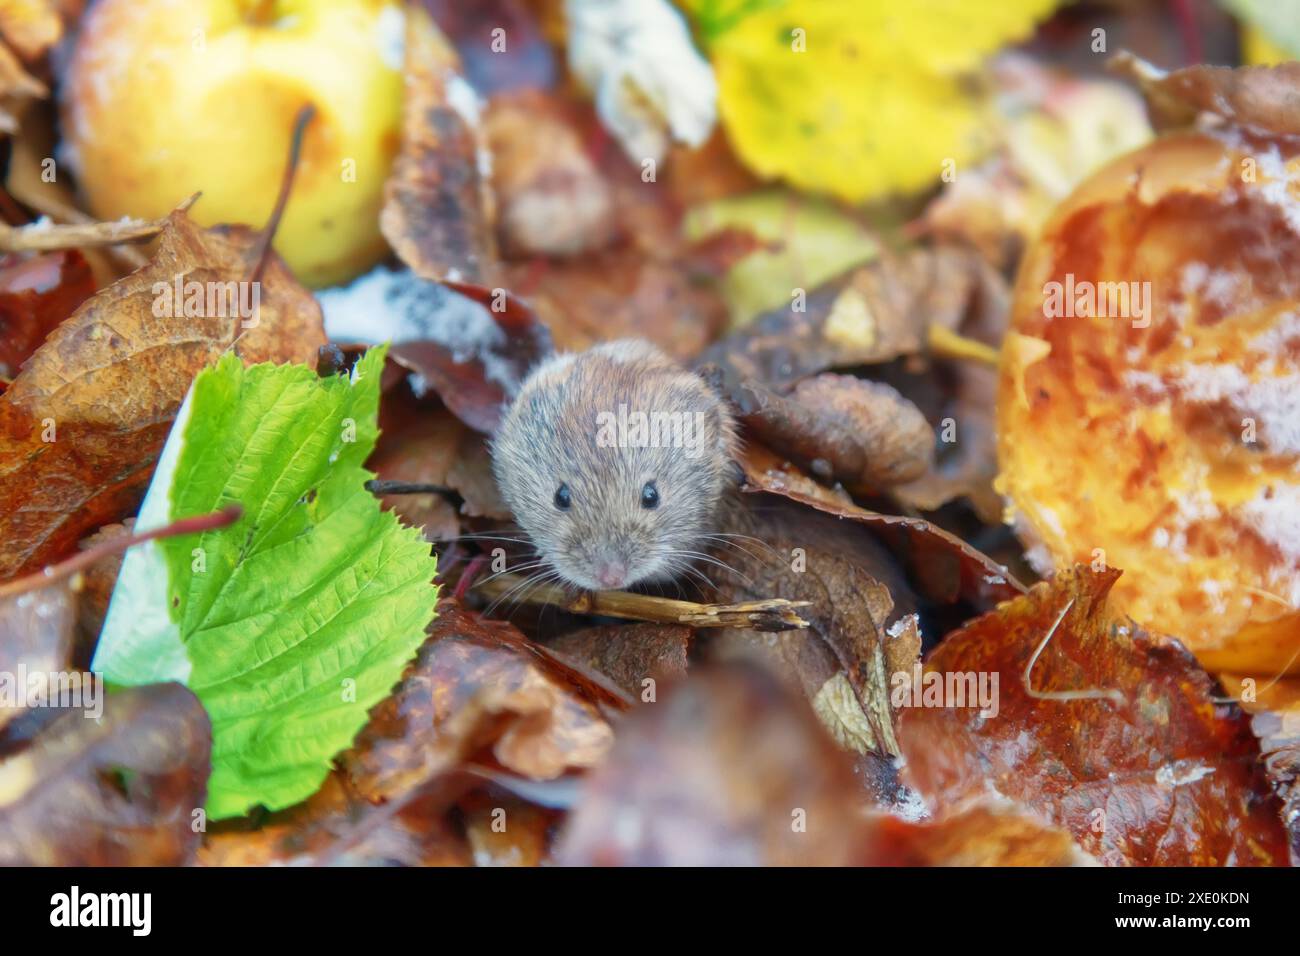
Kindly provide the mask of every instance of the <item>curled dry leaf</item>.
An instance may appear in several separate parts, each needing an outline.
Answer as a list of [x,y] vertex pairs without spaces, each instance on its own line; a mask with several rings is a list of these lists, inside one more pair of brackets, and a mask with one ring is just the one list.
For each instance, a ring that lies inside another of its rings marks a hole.
[[443,603],[417,658],[394,694],[373,710],[371,720],[339,762],[355,789],[369,799],[391,799],[419,788],[481,751],[489,752],[503,768],[534,779],[554,779],[569,769],[584,769],[600,763],[612,743],[614,734],[604,714],[607,708],[622,710],[623,702],[576,671],[565,667],[530,643],[510,624],[483,620],[450,602]]
[[557,852],[562,863],[582,865],[841,865],[852,861],[859,824],[859,792],[848,757],[828,737],[804,701],[759,667],[701,668],[654,703],[628,714],[606,763],[585,779],[581,801],[570,815]]
[[1145,97],[1155,125],[1161,129],[1184,127],[1193,124],[1199,111],[1212,113],[1237,125],[1287,136],[1300,135],[1300,119],[1296,107],[1297,91],[1300,87],[1300,62],[1287,62],[1272,66],[1223,67],[1201,64],[1168,72],[1157,68],[1124,50],[1111,60],[1112,70],[1135,80]]
[[[261,278],[259,310],[246,329],[237,308],[208,308],[208,299],[228,293],[250,277],[259,237],[243,226],[202,230],[179,211],[172,214],[149,266],[93,295],[50,335],[0,399],[0,578],[16,575],[67,553],[87,531],[128,515],[143,492],[172,420],[196,373],[232,345],[247,362],[313,362],[324,339],[318,304],[273,254]],[[169,303],[171,315],[156,315]]]
[[753,444],[743,452],[741,462],[745,478],[744,491],[777,496],[866,527],[872,534],[888,546],[906,571],[913,586],[927,599],[940,605],[964,600],[981,612],[1024,592],[1024,586],[1003,566],[958,537],[923,519],[878,513],[860,507],[799,475],[787,464],[776,468],[771,452]]
[[909,821],[893,815],[877,813],[869,816],[864,841],[862,864],[879,866],[1095,866],[1098,862],[1079,847],[1069,833],[1009,801],[984,797],[961,805],[940,820]]
[[168,683],[125,689],[105,699],[102,719],[92,721],[79,712],[67,713],[46,728],[29,747],[0,761],[0,865],[82,866],[179,865],[190,861],[201,835],[193,825],[195,811],[203,808],[210,765],[211,733],[207,714],[195,696],[180,684]]
[[715,363],[741,379],[780,388],[829,369],[881,363],[920,352],[926,347],[928,326],[935,324],[954,330],[985,293],[982,287],[987,269],[974,251],[954,246],[912,249],[901,256],[884,256],[807,292],[806,300],[766,312],[705,350],[699,363]]
[[95,291],[94,277],[84,257],[76,250],[37,255],[26,259],[9,258],[0,269],[0,378],[14,378],[21,366],[50,333]]
[[[57,695],[58,687],[51,684],[51,676],[68,669],[72,655],[73,625],[76,615],[77,599],[67,581],[56,581],[36,590],[0,598],[0,731],[24,710],[29,700],[28,690],[35,690],[48,701],[52,691]],[[24,670],[29,677],[40,683],[34,688],[18,677]]]
[[402,143],[385,188],[385,200],[380,219],[381,232],[399,257],[419,275],[430,280],[455,279],[492,285],[497,269],[492,200],[480,152],[483,148],[477,93],[460,75],[456,53],[422,7],[407,6],[405,53],[405,91],[402,126]]
[[1004,500],[992,487],[998,473],[994,413],[998,373],[993,369],[972,363],[960,363],[954,370],[956,381],[954,394],[942,411],[939,428],[941,440],[932,468],[918,478],[890,488],[890,495],[904,505],[922,511],[935,511],[956,498],[965,497],[985,524],[995,526],[1002,524]]
[[776,452],[785,455],[822,479],[838,481],[854,492],[879,491],[921,476],[929,468],[934,456],[934,434],[921,411],[890,385],[847,376],[826,373],[799,382],[788,395],[782,395],[753,382],[740,383],[727,392],[746,430]]
[[592,627],[569,633],[548,641],[547,647],[604,674],[635,699],[643,698],[648,678],[660,682],[666,679],[678,679],[686,676],[689,647],[692,639],[692,629],[681,625],[650,623],[633,623]]
[[[1241,713],[1212,703],[1213,683],[1179,643],[1148,634],[1108,612],[1105,601],[1119,571],[1093,572],[1080,565],[947,636],[926,661],[927,677],[911,691],[924,702],[925,687],[944,686],[943,705],[905,707],[899,734],[906,762],[904,776],[939,812],[992,789],[1067,829],[1085,850],[1110,865],[1266,865],[1286,862],[1286,839],[1258,760],[1259,749]],[[994,689],[995,715],[980,703],[959,703],[976,680]]]

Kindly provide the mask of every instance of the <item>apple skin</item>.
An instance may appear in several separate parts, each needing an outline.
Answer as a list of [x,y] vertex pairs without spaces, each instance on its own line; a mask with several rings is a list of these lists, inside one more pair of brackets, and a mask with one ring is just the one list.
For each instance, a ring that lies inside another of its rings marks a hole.
[[82,23],[62,94],[64,156],[77,174],[88,207],[97,218],[161,217],[194,192],[203,194],[190,213],[200,224],[243,223],[261,227],[271,214],[283,177],[294,119],[303,105],[312,103],[317,113],[308,128],[289,203],[274,244],[301,281],[314,287],[343,283],[365,271],[388,252],[378,225],[385,180],[400,143],[403,12],[394,0],[98,0]]

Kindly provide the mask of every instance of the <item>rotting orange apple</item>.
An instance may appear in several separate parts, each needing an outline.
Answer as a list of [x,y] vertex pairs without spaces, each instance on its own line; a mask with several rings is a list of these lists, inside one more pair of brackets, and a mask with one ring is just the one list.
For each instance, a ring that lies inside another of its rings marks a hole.
[[1208,668],[1266,675],[1300,670],[1300,342],[1300,142],[1253,137],[1226,126],[1212,132],[1174,133],[1117,160],[1083,184],[1055,213],[1022,262],[1003,356],[998,397],[1000,488],[1008,497],[1012,517],[1038,571],[1082,561],[1123,569],[1112,596],[1138,622],[1181,638]]
[[294,118],[303,106],[312,103],[317,114],[308,128],[292,194],[274,244],[300,279],[313,287],[343,282],[363,272],[386,253],[378,222],[384,183],[400,142],[404,16],[398,0],[99,0],[84,19],[68,72],[62,96],[64,151],[93,214],[103,219],[162,216],[196,190],[204,193],[191,215],[205,226],[228,221],[260,226],[269,218],[282,180]]

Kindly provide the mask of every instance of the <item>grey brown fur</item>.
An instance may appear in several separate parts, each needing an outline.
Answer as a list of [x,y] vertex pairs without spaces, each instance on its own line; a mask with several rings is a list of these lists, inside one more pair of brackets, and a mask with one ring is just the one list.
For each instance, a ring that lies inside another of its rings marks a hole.
[[[505,501],[549,567],[567,583],[592,590],[674,578],[691,561],[686,553],[707,551],[705,536],[716,530],[722,501],[733,483],[736,429],[727,406],[698,376],[679,366],[653,345],[640,341],[624,340],[600,345],[582,353],[560,355],[543,362],[528,376],[493,440],[494,471]],[[617,416],[621,403],[631,412],[684,413],[698,430],[690,447],[648,447],[640,441],[610,443],[600,429],[601,413]],[[642,489],[653,480],[660,500],[655,509],[642,507]],[[554,499],[561,483],[568,486],[571,502],[568,511],[558,508]]]

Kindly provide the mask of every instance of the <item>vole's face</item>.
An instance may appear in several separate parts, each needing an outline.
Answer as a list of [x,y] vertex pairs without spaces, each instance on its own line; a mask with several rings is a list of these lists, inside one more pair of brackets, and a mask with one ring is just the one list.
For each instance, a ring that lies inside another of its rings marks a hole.
[[627,365],[616,361],[595,362],[587,355],[563,361],[527,385],[506,417],[494,443],[494,465],[504,497],[547,565],[568,583],[590,590],[623,589],[639,582],[671,578],[708,548],[705,536],[712,531],[728,473],[730,432],[715,398],[696,377],[670,365],[671,372],[628,374]]

